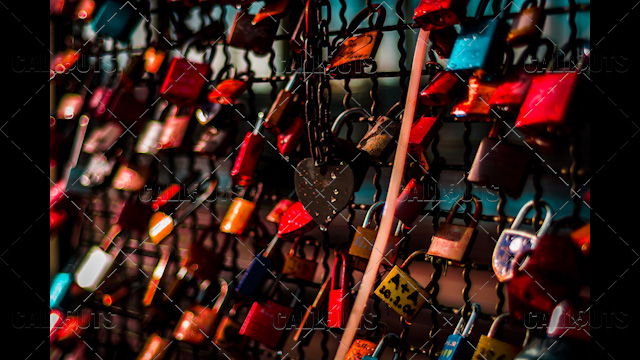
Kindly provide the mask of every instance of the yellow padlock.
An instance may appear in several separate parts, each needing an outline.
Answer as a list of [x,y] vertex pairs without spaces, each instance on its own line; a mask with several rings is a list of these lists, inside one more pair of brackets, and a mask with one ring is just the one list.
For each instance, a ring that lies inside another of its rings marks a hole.
[[[362,226],[358,226],[348,253],[354,257],[353,268],[361,271],[365,270],[369,258],[370,258],[375,240],[377,235],[377,230],[369,228],[372,217],[376,210],[380,209],[386,202],[381,201],[372,205],[365,216]],[[399,236],[403,223],[399,222],[395,234],[389,237],[381,264],[385,266],[391,266],[395,265],[398,248],[403,238]]]
[[425,289],[414,279],[405,270],[417,256],[426,259],[427,251],[416,251],[409,256],[400,267],[396,265],[380,284],[374,293],[386,303],[391,308],[408,321],[412,319],[431,296],[430,292],[434,285],[431,281]]
[[522,347],[515,345],[496,339],[495,336],[501,324],[509,315],[509,313],[503,313],[495,319],[490,328],[488,335],[481,335],[479,342],[473,355],[472,360],[513,360],[522,349]]

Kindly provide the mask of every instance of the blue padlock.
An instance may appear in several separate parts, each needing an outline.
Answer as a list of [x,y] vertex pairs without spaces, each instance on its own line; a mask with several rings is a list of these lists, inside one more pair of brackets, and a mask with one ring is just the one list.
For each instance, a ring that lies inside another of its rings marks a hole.
[[505,8],[500,7],[500,13],[493,17],[486,19],[480,19],[484,13],[485,6],[480,6],[475,19],[470,20],[463,24],[461,31],[454,44],[446,70],[449,71],[474,71],[476,76],[484,79],[488,79],[499,72],[503,59],[503,54],[507,48],[505,40],[509,30],[509,26],[504,19]]
[[117,1],[107,0],[100,8],[92,23],[92,29],[96,32],[98,36],[106,36],[115,38],[123,42],[129,42],[131,34],[142,18],[138,11],[129,1],[122,3]]
[[464,322],[464,318],[461,318],[456,327],[453,334],[448,336],[443,349],[439,355],[438,360],[456,360],[467,359],[471,357],[473,353],[473,344],[470,343],[467,338],[471,331],[480,310],[480,305],[476,303],[472,303],[472,312],[463,330],[462,329]]
[[361,360],[378,360],[381,358],[384,351],[388,344],[392,341],[395,343],[391,346],[394,347],[394,353],[393,360],[396,360],[400,358],[400,350],[398,347],[400,338],[394,333],[390,333],[385,335],[378,344],[372,356],[363,356]]
[[50,290],[50,308],[54,309],[58,307],[68,292],[73,282],[73,277],[71,273],[67,272],[62,272],[55,275],[52,280]]
[[269,257],[280,238],[277,234],[269,244],[264,253],[257,255],[253,260],[237,286],[236,291],[244,296],[251,297],[255,292],[263,280],[263,279],[271,266],[273,262]]

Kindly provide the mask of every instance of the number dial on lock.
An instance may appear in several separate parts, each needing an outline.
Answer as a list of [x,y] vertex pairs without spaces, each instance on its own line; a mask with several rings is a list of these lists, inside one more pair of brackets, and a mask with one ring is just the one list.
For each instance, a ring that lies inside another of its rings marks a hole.
[[342,161],[336,164],[328,164],[323,169],[314,165],[313,159],[308,158],[301,161],[298,165],[294,180],[298,198],[314,221],[320,225],[326,227],[339,213],[350,202],[354,192],[354,175],[348,164]]

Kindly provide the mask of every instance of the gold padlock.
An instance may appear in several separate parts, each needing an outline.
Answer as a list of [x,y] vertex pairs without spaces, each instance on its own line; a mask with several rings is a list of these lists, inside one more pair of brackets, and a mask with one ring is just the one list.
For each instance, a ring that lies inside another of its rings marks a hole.
[[447,259],[457,262],[461,262],[465,257],[474,239],[477,224],[482,214],[482,206],[477,197],[472,195],[472,200],[475,206],[475,210],[469,227],[458,225],[452,223],[454,215],[465,197],[459,198],[454,204],[449,212],[445,222],[442,222],[433,237],[427,254]]
[[509,315],[509,313],[504,313],[496,317],[490,328],[488,335],[482,334],[472,358],[472,360],[512,360],[521,352],[522,347],[505,342],[497,339],[495,336],[501,324]]
[[[367,262],[371,255],[373,247],[377,234],[377,230],[368,228],[372,217],[376,211],[382,207],[386,202],[381,201],[372,205],[365,216],[363,225],[357,227],[356,232],[348,253],[354,257],[354,268],[361,271],[365,270]],[[399,221],[395,234],[389,237],[381,264],[385,266],[392,266],[395,264],[398,247],[402,240],[399,235],[403,225]]]
[[433,281],[428,284],[425,289],[403,269],[408,267],[415,258],[419,256],[426,260],[427,251],[416,251],[409,256],[400,267],[396,265],[380,284],[374,293],[381,299],[391,308],[408,321],[412,319],[431,296],[430,292],[434,285]]
[[[283,267],[282,274],[287,275],[307,281],[312,281],[314,277],[317,266],[317,258],[319,253],[320,247],[318,243],[314,244],[315,238],[306,236],[308,237],[300,237],[295,239],[288,255],[285,260]],[[306,240],[311,240],[314,245],[314,250],[313,257],[310,259],[305,258],[303,248],[305,244]]]
[[220,231],[234,235],[242,235],[250,220],[256,207],[257,199],[258,201],[262,188],[262,183],[258,183],[254,191],[253,202],[242,197],[244,194],[238,197],[234,198],[225,215],[220,224]]

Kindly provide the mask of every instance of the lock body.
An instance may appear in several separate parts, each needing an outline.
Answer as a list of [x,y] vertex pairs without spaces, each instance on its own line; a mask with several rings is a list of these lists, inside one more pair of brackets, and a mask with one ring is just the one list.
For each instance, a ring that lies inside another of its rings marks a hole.
[[[353,267],[364,272],[362,265],[366,268],[366,264],[371,255],[377,234],[377,230],[367,228],[360,226],[358,226],[351,245],[349,249],[349,255],[362,259],[364,261],[360,261],[361,266]],[[381,264],[385,266],[393,266],[396,260],[399,244],[403,240],[399,237],[391,234],[387,242],[387,246],[384,252]]]
[[432,238],[428,253],[430,255],[449,259],[460,263],[466,255],[475,235],[476,230],[473,228],[454,224],[444,223],[440,223],[438,229]]
[[329,295],[328,315],[327,322],[328,327],[333,328],[345,328],[351,309],[352,301],[352,296],[349,288],[341,288],[339,289],[334,289],[330,290]]
[[497,82],[482,81],[475,77],[471,77],[468,82],[468,97],[459,101],[452,109],[451,113],[458,118],[463,117],[467,120],[472,121],[491,121],[493,118],[493,114],[489,105],[489,101],[496,90],[498,86]]
[[373,30],[347,39],[341,44],[333,55],[327,69],[334,77],[339,78],[359,73],[364,73],[364,69],[374,58],[382,38],[382,33],[378,30]]
[[409,321],[416,315],[418,311],[426,302],[430,298],[430,294],[423,287],[401,268],[396,265],[378,287],[374,293],[388,305],[392,309]]
[[158,147],[162,149],[179,148],[182,144],[183,140],[188,128],[191,115],[191,111],[187,114],[171,116],[167,118],[160,137],[158,141]]
[[292,199],[284,198],[279,201],[269,213],[266,218],[267,221],[278,224],[281,220],[285,212],[295,203]]
[[240,330],[240,334],[252,339],[271,349],[277,349],[283,337],[289,319],[293,313],[293,309],[270,300],[264,302],[255,302],[252,306]]
[[421,0],[414,13],[413,19],[423,30],[435,30],[445,28],[458,23],[465,17],[468,0]]
[[548,73],[534,77],[526,97],[516,120],[516,126],[523,131],[543,133],[554,135],[563,135],[569,133],[571,129],[570,114],[574,104],[581,74],[575,72],[556,72],[552,73]]
[[289,126],[284,130],[280,132],[277,136],[277,146],[278,150],[282,156],[289,156],[296,148],[304,132],[306,125],[305,121],[300,116],[294,116],[291,120]]
[[461,360],[469,358],[470,355],[472,355],[472,349],[466,338],[459,334],[452,334],[447,337],[444,347],[439,356],[437,360]]
[[381,116],[376,121],[372,127],[368,130],[358,144],[358,149],[364,151],[370,155],[371,157],[380,161],[385,161],[395,148],[395,144],[399,133],[401,124],[398,120],[385,116]]
[[220,224],[220,230],[225,233],[236,235],[242,235],[247,227],[255,209],[256,204],[254,202],[238,197],[232,201],[232,202],[223,219]]
[[492,265],[498,281],[504,282],[511,279],[516,266],[513,262],[514,257],[521,253],[531,250],[536,246],[538,239],[534,234],[522,231],[510,229],[505,229],[501,234],[494,250],[492,261]]
[[245,348],[249,339],[239,333],[242,325],[226,315],[221,321],[217,329],[213,339],[214,343],[218,345],[232,356],[236,358],[245,358],[241,356],[246,350]]
[[209,64],[205,63],[200,63],[189,61],[185,58],[173,58],[164,81],[161,88],[161,94],[169,101],[176,104],[192,103],[197,101],[203,87],[211,75],[211,69]]
[[76,284],[82,288],[90,292],[95,291],[104,278],[107,272],[115,259],[115,256],[102,250],[99,246],[94,245],[90,249],[88,253],[79,266],[74,276]]
[[170,341],[161,337],[157,334],[153,333],[148,339],[139,354],[137,360],[159,360],[163,359],[168,351],[168,347],[170,343]]
[[300,256],[291,255],[286,257],[282,272],[282,274],[293,276],[293,277],[307,281],[312,281],[317,267],[317,263],[315,260],[311,260],[300,257]]
[[271,51],[273,42],[277,33],[279,21],[272,17],[267,17],[253,25],[253,16],[243,11],[239,11],[233,23],[227,43],[231,46],[253,51],[258,55],[265,55]]
[[232,178],[237,185],[242,186],[246,186],[253,183],[254,175],[257,164],[267,139],[260,134],[254,134],[249,132],[245,136],[237,157],[231,172]]
[[233,135],[234,129],[231,127],[218,128],[213,126],[208,126],[194,146],[193,151],[202,155],[217,156],[221,156],[229,147],[231,143],[231,139]]
[[56,115],[58,119],[63,119],[70,120],[78,116],[83,105],[84,99],[80,94],[74,93],[65,93],[62,97],[58,106],[57,110]]
[[120,124],[109,122],[100,128],[93,131],[83,145],[83,151],[89,153],[103,153],[107,151],[117,142],[124,130]]
[[162,135],[164,124],[158,121],[148,121],[146,126],[144,130],[140,136],[138,141],[136,145],[136,152],[146,154],[157,154],[159,149],[160,144],[159,142]]
[[268,270],[272,263],[271,259],[267,258],[261,254],[259,254],[254,259],[240,281],[236,289],[237,292],[248,297],[253,295],[261,283]]
[[417,122],[413,123],[409,140],[408,151],[413,154],[423,153],[427,148],[437,134],[442,125],[442,121],[435,117],[422,116]]
[[52,280],[50,290],[50,308],[54,309],[58,307],[66,295],[73,282],[73,276],[69,273],[57,273]]
[[213,103],[217,103],[223,105],[230,105],[235,104],[238,98],[248,89],[250,84],[246,81],[241,79],[226,79],[221,82],[210,92],[208,96],[208,100]]
[[519,112],[533,80],[534,76],[523,70],[521,71],[516,71],[509,74],[503,79],[492,94],[488,102],[490,107],[499,109],[510,114],[515,115]]
[[523,348],[482,334],[480,338],[479,342],[473,355],[472,360],[495,360],[499,359],[504,360],[513,360]]
[[441,106],[451,104],[458,96],[464,92],[465,84],[459,74],[447,71],[440,71],[432,78],[427,86],[420,93],[419,98],[422,103],[427,106]]
[[521,195],[527,175],[527,171],[530,159],[530,153],[528,149],[510,144],[505,141],[501,141],[493,138],[484,138],[481,143],[475,157],[467,178],[471,182],[480,185],[489,186],[496,190],[499,190],[512,197],[517,198]]
[[120,190],[132,192],[141,190],[146,183],[149,172],[149,168],[140,166],[136,164],[121,165],[120,167],[114,176],[112,183],[113,188]]
[[346,356],[345,360],[363,360],[363,357],[372,355],[374,352],[377,344],[371,341],[364,339],[356,339],[350,348]]
[[173,336],[176,340],[195,345],[201,345],[209,338],[210,338],[214,329],[213,327],[217,316],[217,310],[200,305],[195,305],[183,313],[176,326],[173,332]]
[[465,70],[480,71],[476,73],[482,77],[494,75],[502,64],[504,48],[505,44],[504,40],[507,34],[508,27],[504,20],[492,18],[471,23],[464,25],[453,47],[450,59],[445,70],[452,71],[461,71]]
[[418,217],[427,204],[434,197],[434,189],[430,185],[415,179],[411,179],[396,200],[396,207],[395,216],[407,226],[413,223]]

